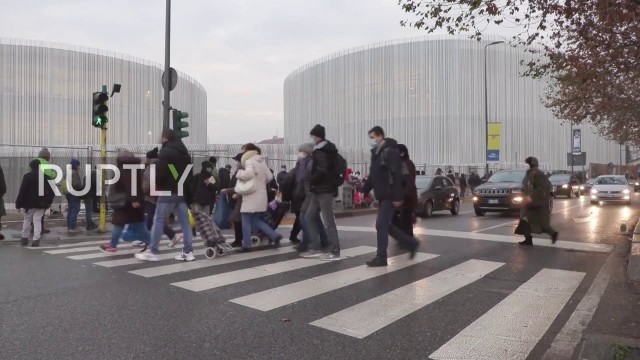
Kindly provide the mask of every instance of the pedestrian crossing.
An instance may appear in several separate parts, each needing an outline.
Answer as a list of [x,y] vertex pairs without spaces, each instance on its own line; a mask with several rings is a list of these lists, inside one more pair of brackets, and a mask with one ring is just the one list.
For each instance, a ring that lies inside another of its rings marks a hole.
[[[192,262],[175,262],[174,257],[181,253],[181,249],[163,249],[159,255],[160,262],[145,263],[130,255],[140,250],[124,245],[115,253],[102,253],[94,246],[61,247],[57,249],[43,249],[43,254],[80,262],[84,261],[106,270],[118,271],[145,279],[156,278],[159,282],[194,294],[216,292],[240,311],[256,312],[265,315],[282,310],[293,311],[329,294],[352,289],[356,291],[371,285],[370,281],[387,277],[402,271],[414,273],[417,268],[432,269],[428,274],[416,276],[416,281],[392,286],[384,291],[328,311],[305,322],[311,329],[361,341],[384,333],[385,329],[415,314],[433,311],[432,307],[455,296],[460,291],[508,267],[506,262],[456,257],[451,265],[441,265],[448,255],[420,251],[413,260],[403,253],[389,258],[387,267],[369,268],[362,262],[375,254],[376,248],[371,246],[355,246],[342,249],[341,254],[344,259],[338,263],[297,257],[294,249],[284,240],[281,247],[208,259],[202,258],[205,250],[203,241],[195,241],[194,252],[198,259]],[[585,272],[541,268],[516,288],[466,323],[462,330],[430,349],[430,359],[526,359],[570,301],[585,278]],[[297,271],[307,276],[286,276]],[[232,287],[236,288],[227,294],[224,290]],[[275,278],[287,281],[264,281]]]

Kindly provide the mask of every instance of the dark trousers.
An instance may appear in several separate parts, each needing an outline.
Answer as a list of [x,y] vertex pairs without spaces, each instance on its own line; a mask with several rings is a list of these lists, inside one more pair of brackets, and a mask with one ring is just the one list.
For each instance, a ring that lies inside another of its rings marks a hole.
[[377,239],[377,257],[383,260],[387,258],[388,237],[391,236],[398,241],[400,246],[406,249],[414,249],[418,244],[417,240],[413,237],[409,235],[391,222],[396,214],[396,210],[393,205],[391,199],[381,199],[379,202],[378,212],[376,221]]
[[406,209],[402,209],[397,211],[392,221],[392,225],[396,226],[406,234],[412,237],[414,236],[413,227],[413,211],[410,209]]
[[290,235],[290,240],[293,240],[298,239],[298,236],[302,230],[302,227],[300,217],[300,212],[298,211],[299,212],[294,212],[295,216],[295,220]]
[[[145,206],[146,224],[148,231],[151,231],[153,225],[153,221],[155,214],[156,208],[156,204],[145,200]],[[173,239],[176,233],[171,227],[170,228],[166,222],[163,227],[163,232],[169,239]]]
[[234,230],[234,239],[236,243],[241,243],[242,241],[243,236],[242,227],[242,222],[233,222]]

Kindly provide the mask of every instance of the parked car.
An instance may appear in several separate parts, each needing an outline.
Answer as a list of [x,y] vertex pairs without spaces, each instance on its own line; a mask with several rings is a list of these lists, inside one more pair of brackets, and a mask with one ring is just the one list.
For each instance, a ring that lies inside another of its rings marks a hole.
[[580,183],[576,176],[568,174],[554,174],[549,177],[549,181],[550,181],[553,187],[553,192],[554,196],[565,196],[569,198],[575,195],[576,197],[579,196],[579,191]]
[[[473,196],[474,211],[477,216],[485,216],[488,212],[511,213],[518,213],[522,206],[523,198],[523,181],[526,175],[526,170],[501,170],[493,174],[486,182],[475,189]],[[553,210],[553,193],[550,193],[549,210]]]
[[444,176],[434,175],[436,176],[416,176],[416,185],[418,193],[418,204],[415,211],[416,215],[423,218],[427,218],[432,216],[433,212],[438,211],[449,211],[453,215],[458,215],[460,207],[460,199],[458,190],[450,179]]
[[592,179],[588,179],[584,184],[580,185],[580,195],[583,196],[585,195],[588,196],[591,194],[591,188],[592,188],[594,183],[595,183],[596,178],[590,178]]
[[604,175],[597,178],[591,190],[591,204],[594,205],[605,202],[623,202],[629,206],[631,202],[629,184],[624,175]]

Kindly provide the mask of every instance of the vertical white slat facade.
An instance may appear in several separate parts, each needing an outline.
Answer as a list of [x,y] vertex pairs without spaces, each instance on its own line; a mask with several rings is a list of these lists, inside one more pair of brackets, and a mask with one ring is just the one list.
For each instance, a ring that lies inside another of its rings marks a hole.
[[[448,37],[429,37],[376,44],[334,54],[306,65],[289,75],[284,82],[284,105],[285,141],[290,144],[308,141],[309,131],[317,122],[327,127],[327,137],[341,148],[366,148],[368,143],[367,131],[374,125],[381,125],[388,135],[407,145],[415,162],[421,164],[477,165],[485,162],[484,46],[495,39],[479,42],[473,40]],[[540,102],[548,85],[546,79],[534,80],[520,75],[524,69],[520,62],[528,56],[522,49],[502,44],[488,47],[487,60],[489,121],[502,123],[500,163],[512,167],[521,166],[527,155],[537,156],[548,169],[567,169],[567,154],[570,150],[570,126],[555,118]],[[582,129],[582,147],[587,153],[587,162],[603,163],[616,162],[619,158],[620,146],[599,136],[589,125],[577,127]]]
[[[122,85],[121,93],[115,95],[109,102],[108,142],[118,144],[140,144],[157,142],[162,128],[162,109],[163,91],[161,85],[162,66],[153,62],[100,50],[51,43],[10,39],[0,39],[0,144],[19,144],[45,146],[99,144],[99,130],[91,126],[92,92],[101,90],[102,84],[107,85],[109,93],[114,82]],[[207,143],[207,95],[203,86],[194,79],[180,72],[177,87],[171,94],[171,106],[189,112],[190,135],[185,142],[203,144]]]

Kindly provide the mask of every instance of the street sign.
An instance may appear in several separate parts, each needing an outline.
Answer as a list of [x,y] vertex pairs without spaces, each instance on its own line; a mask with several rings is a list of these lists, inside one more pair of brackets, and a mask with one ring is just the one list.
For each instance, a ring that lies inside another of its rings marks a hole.
[[500,158],[501,136],[501,123],[489,123],[488,126],[487,151],[486,158],[487,162],[499,162]]
[[572,132],[572,153],[575,154],[580,154],[581,152],[581,129],[573,129]]
[[[177,84],[178,76],[176,71],[174,68],[170,68],[171,81],[170,84],[169,90],[172,91],[174,90]],[[167,85],[167,79],[166,74],[167,73],[163,72],[162,79],[162,85],[163,89],[166,89]]]
[[577,154],[567,153],[567,166],[586,166],[586,152],[582,152]]

